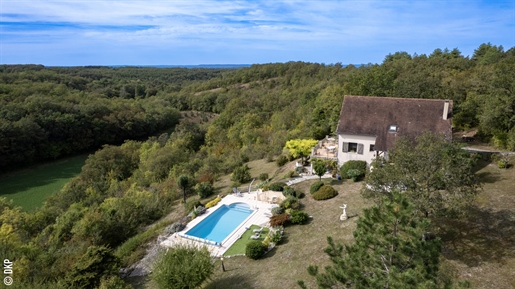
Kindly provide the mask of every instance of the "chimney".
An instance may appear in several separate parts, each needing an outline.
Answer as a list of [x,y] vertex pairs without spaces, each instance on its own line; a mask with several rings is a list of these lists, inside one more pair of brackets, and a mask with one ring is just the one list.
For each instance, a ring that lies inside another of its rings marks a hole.
[[449,107],[449,100],[445,100],[444,105],[443,116],[443,120],[447,120],[448,119]]

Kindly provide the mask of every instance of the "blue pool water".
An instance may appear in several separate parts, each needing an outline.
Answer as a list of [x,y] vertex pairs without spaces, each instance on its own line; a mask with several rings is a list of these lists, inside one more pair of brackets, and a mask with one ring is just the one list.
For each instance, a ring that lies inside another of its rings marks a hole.
[[237,228],[246,218],[252,214],[253,210],[251,210],[249,205],[242,203],[235,203],[228,205],[223,205],[195,226],[186,232],[185,234],[191,236],[203,239],[220,244],[223,240]]

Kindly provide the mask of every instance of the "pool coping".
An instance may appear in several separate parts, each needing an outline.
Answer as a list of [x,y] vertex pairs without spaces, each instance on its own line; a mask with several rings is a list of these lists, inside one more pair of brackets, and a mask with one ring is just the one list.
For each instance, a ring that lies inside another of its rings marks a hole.
[[[161,243],[162,246],[170,247],[179,244],[198,246],[206,246],[213,257],[221,257],[243,234],[252,224],[264,227],[269,227],[269,219],[271,215],[271,209],[278,205],[256,200],[256,192],[251,192],[249,193],[242,193],[240,197],[234,194],[225,196],[216,206],[208,209],[208,212],[190,221],[184,229],[180,232],[173,234]],[[211,243],[206,243],[204,239],[194,240],[195,237],[189,236],[185,238],[184,233],[188,231],[214,212],[223,205],[229,205],[235,203],[244,203],[250,206],[250,209],[255,211],[248,217],[219,244],[215,245]]]

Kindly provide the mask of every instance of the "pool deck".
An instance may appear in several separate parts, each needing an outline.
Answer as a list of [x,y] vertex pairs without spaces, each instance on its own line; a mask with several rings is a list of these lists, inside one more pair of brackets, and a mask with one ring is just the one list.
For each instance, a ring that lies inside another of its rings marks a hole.
[[[256,225],[264,227],[269,227],[269,220],[271,216],[271,209],[277,205],[262,201],[258,201],[259,197],[259,192],[251,192],[249,193],[241,193],[241,197],[234,194],[227,195],[215,206],[208,209],[206,213],[196,218],[187,224],[186,228],[179,232],[173,234],[161,243],[162,246],[171,247],[180,244],[198,246],[206,246],[213,257],[221,257],[243,234],[251,225]],[[228,237],[224,239],[220,245],[214,245],[207,243],[197,241],[181,236],[186,232],[196,225],[222,205],[229,205],[235,203],[244,203],[250,206],[250,209],[255,211],[228,236]]]

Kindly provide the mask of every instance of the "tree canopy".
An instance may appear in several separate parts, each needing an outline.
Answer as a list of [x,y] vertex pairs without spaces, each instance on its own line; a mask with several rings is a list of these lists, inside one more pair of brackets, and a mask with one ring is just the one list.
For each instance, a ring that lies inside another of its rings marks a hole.
[[205,246],[201,248],[180,246],[170,248],[165,251],[158,262],[156,263],[152,278],[160,289],[190,289],[199,288],[214,272],[214,265],[211,261],[211,257],[209,252]]
[[311,139],[295,139],[287,141],[284,148],[295,158],[302,158],[302,162],[303,162],[303,158],[310,155],[311,153],[311,149],[318,143],[317,140]]
[[[364,288],[368,289],[403,288],[440,288],[437,280],[439,265],[439,258],[441,247],[439,239],[428,239],[423,236],[429,227],[429,220],[425,219],[420,221],[413,213],[413,208],[404,195],[394,191],[391,199],[381,205],[364,210],[363,216],[358,220],[357,227],[354,233],[355,243],[351,245],[344,245],[334,242],[331,236],[327,238],[329,246],[325,249],[325,253],[329,256],[332,264],[325,267],[322,273],[317,266],[308,266],[308,273],[317,279],[318,288]],[[300,288],[306,288],[304,281],[299,281]]]
[[426,217],[430,215],[440,215],[451,212],[457,212],[472,202],[480,187],[478,178],[474,173],[473,168],[476,159],[474,155],[462,149],[461,145],[447,141],[441,135],[426,133],[416,139],[415,143],[405,139],[397,140],[395,149],[388,153],[388,159],[378,158],[372,164],[373,168],[366,178],[363,193],[366,197],[373,198],[378,204],[387,199],[391,199],[394,189],[403,191],[419,212],[423,213]]

